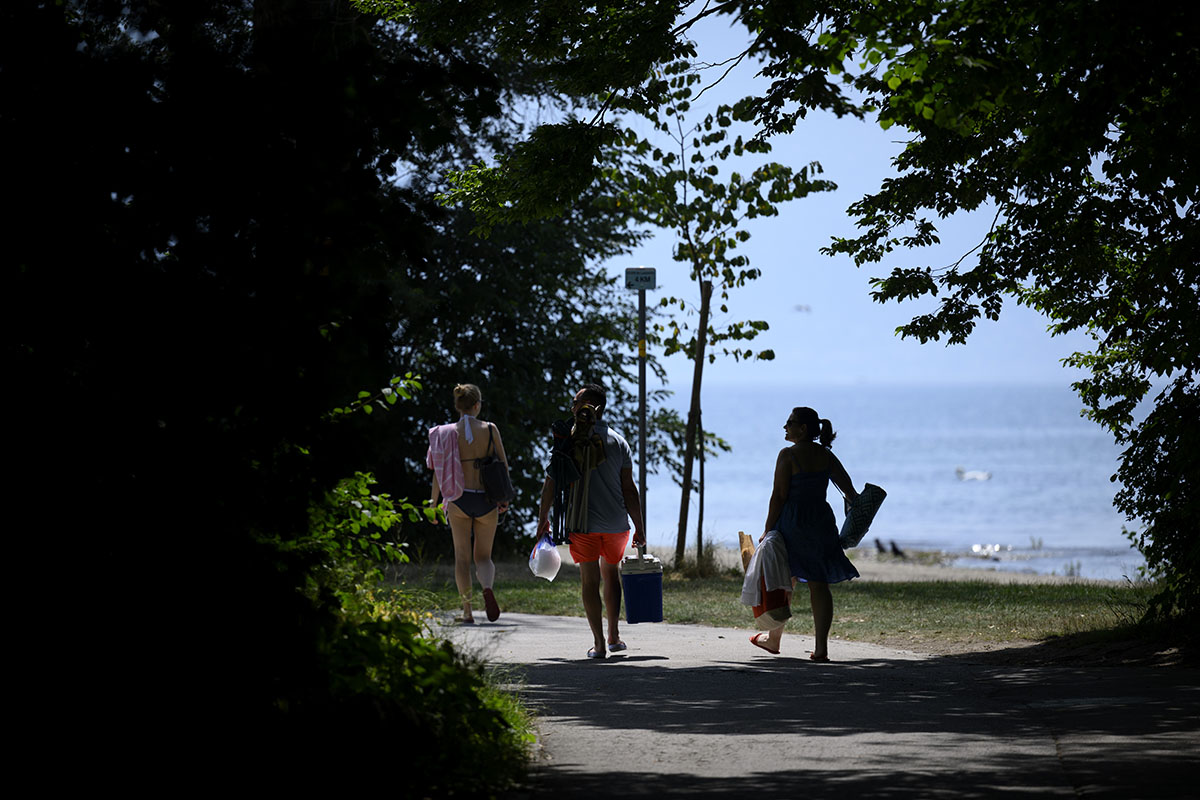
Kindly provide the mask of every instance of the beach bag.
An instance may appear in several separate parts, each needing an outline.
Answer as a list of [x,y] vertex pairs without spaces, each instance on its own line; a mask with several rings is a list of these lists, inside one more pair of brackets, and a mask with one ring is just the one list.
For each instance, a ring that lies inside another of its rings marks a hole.
[[561,557],[557,549],[546,536],[540,536],[535,544],[529,559],[529,566],[535,576],[551,581],[556,577],[561,565]]
[[866,483],[863,491],[854,502],[846,515],[839,537],[839,543],[843,549],[855,548],[867,533],[874,517],[886,496],[886,492],[877,485]]
[[495,455],[494,442],[494,426],[489,425],[489,455],[475,460],[480,473],[481,482],[488,500],[498,504],[507,503],[513,499],[515,495],[510,479],[507,465]]

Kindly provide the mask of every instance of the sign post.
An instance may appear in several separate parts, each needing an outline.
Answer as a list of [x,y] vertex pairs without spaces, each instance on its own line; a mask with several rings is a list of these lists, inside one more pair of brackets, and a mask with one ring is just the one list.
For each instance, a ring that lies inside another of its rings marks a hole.
[[638,290],[639,300],[639,326],[638,330],[639,368],[639,427],[638,438],[639,492],[642,508],[642,525],[647,526],[646,453],[646,362],[647,356],[646,333],[646,291],[656,289],[656,270],[652,267],[631,267],[626,269],[626,288]]

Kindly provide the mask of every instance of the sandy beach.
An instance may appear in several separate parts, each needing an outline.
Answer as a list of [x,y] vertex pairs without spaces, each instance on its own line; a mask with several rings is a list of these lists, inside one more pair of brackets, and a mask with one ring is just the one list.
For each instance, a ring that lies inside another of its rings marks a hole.
[[874,551],[861,548],[849,552],[852,561],[861,574],[861,579],[868,581],[981,581],[999,583],[1042,584],[1083,583],[1117,585],[1124,582],[1005,570],[987,566],[984,561],[979,568],[956,567],[936,563],[936,554],[915,553],[908,558],[878,555]]
[[[848,550],[847,554],[865,581],[894,582],[923,581],[980,581],[998,583],[1031,584],[1090,583],[1106,585],[1116,585],[1122,582],[1004,570],[987,566],[987,562],[982,560],[979,568],[955,567],[941,563],[945,558],[942,554],[931,552],[912,552],[903,557],[877,554],[874,548],[861,547]],[[740,567],[740,552],[729,548],[716,548],[714,552],[715,561],[723,567]],[[564,567],[571,562],[563,547]],[[688,549],[685,558],[694,559],[694,549]],[[667,553],[654,553],[665,560],[670,557]]]

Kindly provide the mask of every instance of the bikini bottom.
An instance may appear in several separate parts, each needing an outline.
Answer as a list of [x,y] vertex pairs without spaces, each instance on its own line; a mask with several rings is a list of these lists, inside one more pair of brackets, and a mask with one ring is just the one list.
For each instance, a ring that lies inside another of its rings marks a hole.
[[486,495],[483,491],[471,490],[464,490],[463,494],[452,502],[465,514],[473,519],[484,516],[497,508],[497,504],[488,500]]

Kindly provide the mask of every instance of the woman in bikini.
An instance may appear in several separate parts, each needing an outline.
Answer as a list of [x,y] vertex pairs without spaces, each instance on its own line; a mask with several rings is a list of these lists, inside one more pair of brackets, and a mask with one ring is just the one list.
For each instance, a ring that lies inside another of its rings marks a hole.
[[[833,513],[826,499],[826,488],[831,481],[842,491],[848,507],[858,494],[843,466],[829,448],[836,436],[828,419],[820,419],[812,408],[799,407],[792,410],[784,426],[786,440],[794,444],[779,451],[775,467],[773,487],[764,532],[776,530],[783,534],[794,588],[797,579],[808,584],[815,629],[816,644],[810,658],[815,661],[828,661],[828,640],[833,614],[833,600],[829,584],[859,577],[859,573],[845,555],[838,541],[838,531]],[[757,633],[749,639],[753,644],[772,653],[778,654],[784,625],[765,633]]]
[[440,496],[446,497],[443,506],[452,533],[455,557],[455,580],[462,601],[463,613],[460,621],[464,624],[474,624],[471,600],[473,589],[470,573],[472,554],[481,587],[488,621],[495,621],[501,613],[493,591],[495,569],[491,556],[499,514],[507,511],[508,503],[497,505],[486,497],[477,460],[494,454],[507,465],[507,460],[498,427],[478,419],[481,406],[481,391],[474,384],[462,384],[454,388],[454,404],[461,417],[457,422],[430,429],[430,450],[426,462],[434,470],[431,492],[431,505],[436,505]]

